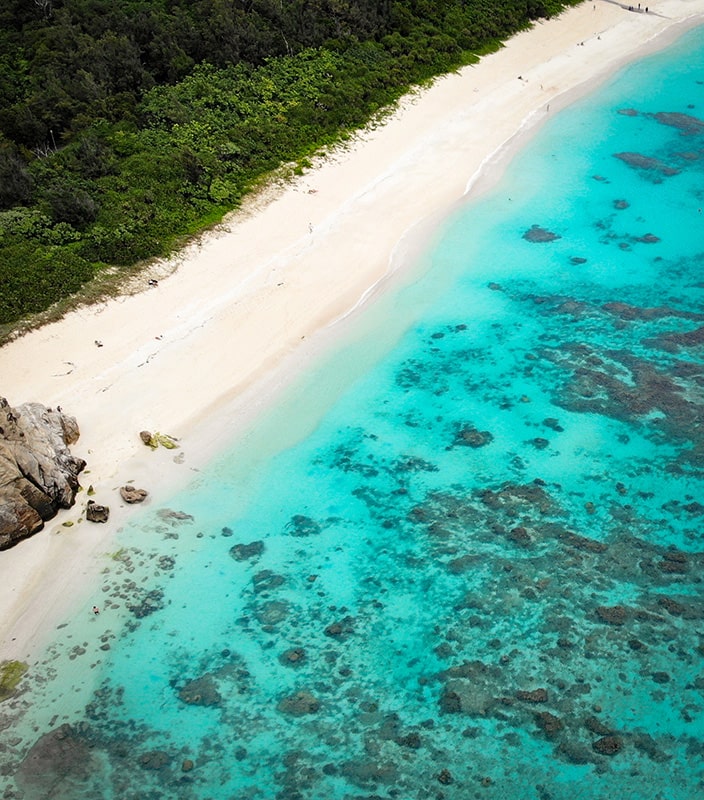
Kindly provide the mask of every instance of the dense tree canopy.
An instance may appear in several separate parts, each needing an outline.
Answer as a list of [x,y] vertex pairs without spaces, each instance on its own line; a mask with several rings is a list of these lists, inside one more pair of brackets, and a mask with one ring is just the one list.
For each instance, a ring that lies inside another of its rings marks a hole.
[[106,266],[125,265],[168,252],[177,240],[222,217],[260,177],[285,162],[297,162],[365,122],[414,84],[466,63],[537,18],[556,14],[571,0],[219,0],[0,0],[0,325],[43,309],[79,287]]

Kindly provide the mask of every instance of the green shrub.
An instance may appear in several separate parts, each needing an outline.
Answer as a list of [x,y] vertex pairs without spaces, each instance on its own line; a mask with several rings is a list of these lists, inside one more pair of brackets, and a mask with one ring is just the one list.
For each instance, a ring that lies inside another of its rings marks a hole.
[[19,241],[2,248],[3,257],[0,261],[0,284],[4,288],[0,294],[0,324],[6,324],[44,310],[61,298],[75,292],[94,276],[94,266],[68,247],[42,246],[30,241]]

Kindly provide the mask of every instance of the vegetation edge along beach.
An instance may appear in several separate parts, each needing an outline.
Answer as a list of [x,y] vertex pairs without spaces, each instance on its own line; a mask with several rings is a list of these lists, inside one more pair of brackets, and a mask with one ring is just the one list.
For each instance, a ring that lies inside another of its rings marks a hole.
[[263,0],[240,0],[230,3],[201,2],[48,0],[28,4],[13,0],[0,13],[0,340],[39,320],[58,317],[71,306],[114,291],[147,260],[168,255],[194,235],[217,223],[274,174],[301,174],[312,155],[349,137],[415,86],[470,63],[537,19],[555,16],[576,0],[506,0],[410,2],[355,0],[277,4]]

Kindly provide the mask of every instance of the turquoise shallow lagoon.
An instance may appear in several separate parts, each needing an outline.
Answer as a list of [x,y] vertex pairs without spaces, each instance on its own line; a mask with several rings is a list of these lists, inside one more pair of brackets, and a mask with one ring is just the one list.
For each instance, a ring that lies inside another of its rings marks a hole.
[[414,282],[371,308],[361,333],[297,386],[278,408],[162,508],[144,509],[106,560],[100,616],[63,627],[24,694],[4,704],[0,762],[5,798],[76,800],[363,800],[377,799],[688,800],[704,795],[704,598],[702,594],[704,426],[704,50],[700,28],[666,51],[630,66],[594,95],[549,120],[491,194],[456,211]]

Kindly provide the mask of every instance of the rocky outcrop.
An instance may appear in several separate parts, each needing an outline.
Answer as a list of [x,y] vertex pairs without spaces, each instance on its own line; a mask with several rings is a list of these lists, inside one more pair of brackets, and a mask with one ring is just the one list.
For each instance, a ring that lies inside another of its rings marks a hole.
[[131,485],[126,485],[120,488],[120,496],[127,504],[134,504],[143,502],[149,494],[145,489],[138,489]]
[[86,519],[91,522],[98,523],[106,523],[109,518],[109,507],[104,505],[98,504],[91,500],[89,500],[86,509]]
[[72,507],[79,487],[78,476],[85,466],[85,461],[70,454],[69,446],[77,441],[80,433],[75,418],[37,403],[27,403],[12,409],[5,398],[0,397],[0,549],[6,549],[42,529],[45,521],[52,518],[60,508]]

